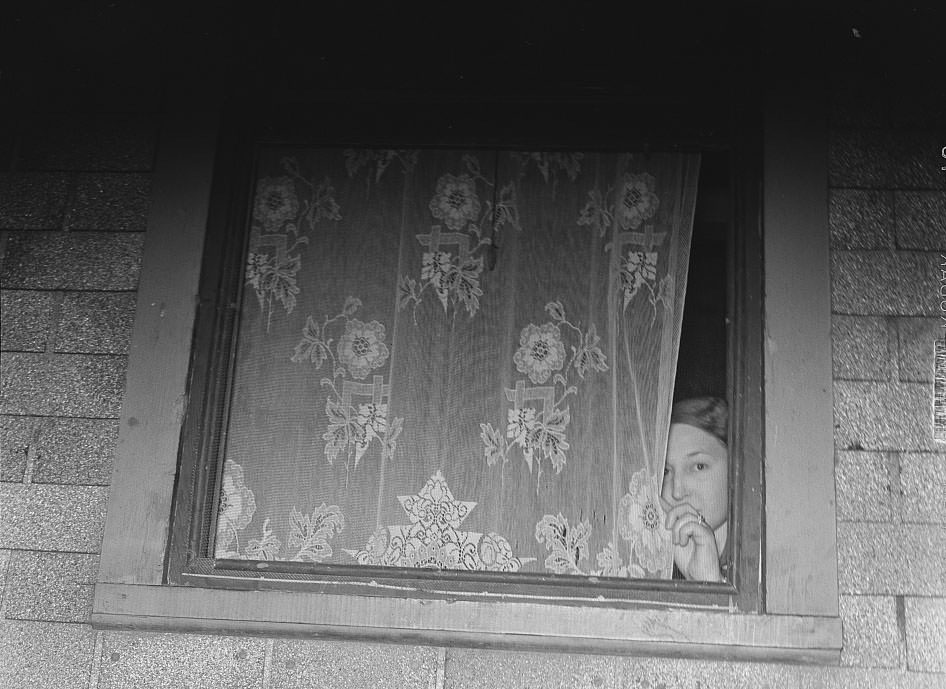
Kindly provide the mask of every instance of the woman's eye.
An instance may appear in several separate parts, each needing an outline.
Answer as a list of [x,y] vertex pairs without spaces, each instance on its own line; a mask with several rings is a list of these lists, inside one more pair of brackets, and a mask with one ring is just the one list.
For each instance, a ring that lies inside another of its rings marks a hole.
[[695,465],[695,469],[698,471],[703,471],[709,466],[705,463],[700,462]]

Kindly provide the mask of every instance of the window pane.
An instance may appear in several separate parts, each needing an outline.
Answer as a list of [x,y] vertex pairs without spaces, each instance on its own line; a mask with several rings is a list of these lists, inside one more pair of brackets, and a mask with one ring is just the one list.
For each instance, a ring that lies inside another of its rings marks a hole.
[[259,158],[229,411],[214,552],[218,558],[279,559],[330,563],[634,577],[668,577],[672,563],[669,535],[661,526],[658,502],[673,385],[696,191],[698,156],[422,150],[359,150],[264,147]]

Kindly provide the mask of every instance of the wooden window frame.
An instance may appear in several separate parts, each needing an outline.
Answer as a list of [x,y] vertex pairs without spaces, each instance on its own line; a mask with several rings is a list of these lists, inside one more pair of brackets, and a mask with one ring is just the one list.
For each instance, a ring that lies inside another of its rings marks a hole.
[[[700,597],[714,594],[713,585],[671,581],[664,594],[622,605],[585,599],[552,602],[527,595],[497,595],[489,602],[463,595],[467,590],[447,590],[432,598],[409,591],[388,596],[364,595],[351,578],[327,578],[300,590],[274,576],[229,582],[226,589],[187,584],[166,574],[182,553],[168,548],[173,513],[187,491],[174,491],[181,443],[199,442],[200,432],[181,434],[192,392],[188,388],[203,253],[214,183],[215,156],[219,155],[219,97],[203,92],[206,108],[195,108],[196,93],[180,98],[188,107],[169,109],[155,170],[153,194],[121,426],[92,617],[94,627],[283,634],[444,644],[785,660],[837,663],[840,655],[834,499],[825,125],[809,97],[793,98],[788,82],[774,89],[765,113],[762,208],[749,204],[739,210],[754,216],[764,235],[750,238],[764,253],[764,295],[748,293],[736,309],[740,316],[765,313],[764,379],[755,392],[735,397],[733,413],[734,425],[755,416],[763,435],[745,452],[765,452],[764,541],[752,519],[732,525],[743,543],[759,543],[759,549],[742,548],[740,558],[753,561],[760,580],[715,593],[729,595],[730,607],[698,605]],[[731,366],[760,367],[762,355],[739,337],[731,351]],[[765,595],[764,610],[746,611],[732,591],[753,589]],[[812,485],[799,487],[798,474],[808,476]],[[749,271],[762,269],[757,262],[748,261]],[[743,428],[733,428],[733,436],[741,439]]]
[[[218,149],[208,215],[207,245],[215,248],[204,255],[188,386],[188,415],[184,420],[166,576],[168,584],[214,587],[290,588],[301,591],[326,590],[365,595],[401,595],[508,601],[542,599],[561,604],[636,606],[648,602],[738,609],[746,613],[763,609],[758,556],[738,544],[761,542],[761,405],[760,306],[738,298],[761,290],[759,241],[751,232],[744,240],[730,229],[726,274],[740,276],[726,312],[733,315],[732,339],[737,344],[729,350],[733,410],[743,421],[729,444],[731,461],[731,533],[741,535],[733,539],[732,554],[735,566],[728,581],[715,584],[677,580],[602,580],[593,576],[568,576],[523,572],[508,574],[492,572],[438,571],[325,563],[270,561],[264,565],[252,561],[215,559],[208,550],[220,477],[204,465],[219,465],[219,450],[226,436],[226,401],[229,397],[238,316],[233,307],[244,288],[245,236],[234,229],[247,227],[254,161],[259,147],[292,145],[341,148],[334,137],[312,143],[312,131],[336,133],[343,127],[335,122],[326,125],[312,118],[296,131],[258,125],[242,118],[225,126]],[[732,178],[757,180],[757,125],[747,124],[745,140],[733,146],[727,135],[699,133],[687,137],[686,148],[727,154]],[[737,187],[732,206],[738,206],[739,226],[758,224],[758,190]],[[647,147],[672,148],[680,135],[673,130],[665,144],[648,130]],[[638,150],[646,144],[636,140],[615,143],[611,137],[605,143],[619,150]],[[351,145],[384,145],[389,139],[364,139],[362,134]],[[356,107],[334,105],[345,121]],[[445,142],[450,133],[430,133],[425,135]],[[484,150],[505,151],[516,149],[491,145]]]

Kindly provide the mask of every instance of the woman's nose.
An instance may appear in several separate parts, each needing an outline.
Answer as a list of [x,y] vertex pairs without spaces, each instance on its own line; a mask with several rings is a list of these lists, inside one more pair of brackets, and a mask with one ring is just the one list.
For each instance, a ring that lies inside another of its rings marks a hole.
[[675,472],[672,479],[671,492],[672,496],[675,501],[679,501],[686,497],[686,492],[683,480],[682,479],[677,472]]

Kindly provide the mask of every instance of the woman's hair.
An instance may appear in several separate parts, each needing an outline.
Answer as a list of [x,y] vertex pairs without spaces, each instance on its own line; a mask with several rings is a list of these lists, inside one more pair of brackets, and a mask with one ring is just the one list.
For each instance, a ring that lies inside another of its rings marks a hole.
[[728,446],[728,406],[725,400],[715,397],[706,396],[681,400],[673,405],[670,423],[683,423],[701,429],[721,441],[724,445]]

